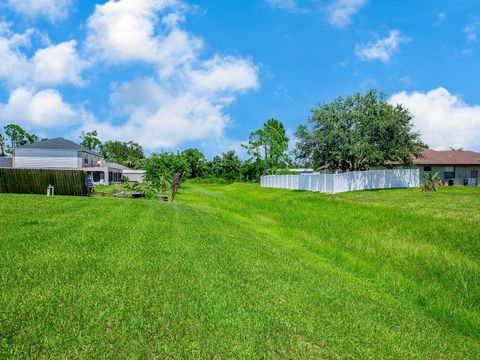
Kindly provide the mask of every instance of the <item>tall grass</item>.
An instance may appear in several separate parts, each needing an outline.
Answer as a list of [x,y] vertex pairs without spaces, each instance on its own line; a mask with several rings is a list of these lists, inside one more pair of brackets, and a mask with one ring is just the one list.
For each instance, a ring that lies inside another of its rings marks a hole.
[[439,188],[438,193],[423,193],[419,189],[374,191],[332,195],[260,188],[256,185],[239,184],[205,185],[186,183],[174,203],[101,197],[87,198],[57,197],[51,198],[28,195],[0,195],[0,342],[0,358],[365,358],[476,359],[480,357],[480,188]]

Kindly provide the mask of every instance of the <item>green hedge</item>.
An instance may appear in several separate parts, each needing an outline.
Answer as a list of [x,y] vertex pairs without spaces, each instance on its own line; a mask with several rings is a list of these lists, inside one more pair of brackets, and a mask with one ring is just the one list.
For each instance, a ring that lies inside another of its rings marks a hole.
[[48,185],[54,185],[54,189],[55,195],[63,195],[88,196],[88,189],[86,185],[87,176],[85,172],[77,170],[57,170],[35,169],[5,169],[0,169],[0,193],[13,193],[36,194],[46,194]]

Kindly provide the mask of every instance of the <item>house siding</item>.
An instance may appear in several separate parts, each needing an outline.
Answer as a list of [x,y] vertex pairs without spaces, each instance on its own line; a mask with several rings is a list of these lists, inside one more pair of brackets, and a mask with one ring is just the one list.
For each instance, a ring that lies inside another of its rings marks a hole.
[[[472,171],[478,171],[478,176],[474,178],[476,180],[476,184],[480,186],[480,165],[431,165],[432,171],[427,173],[434,173],[432,174],[438,173],[441,180],[447,183],[450,179],[445,179],[445,166],[454,166],[455,172],[454,185],[464,185],[464,180],[472,178]],[[421,173],[421,179],[423,179],[425,173],[424,168],[426,166],[431,166],[429,165],[423,165],[420,167]]]
[[101,162],[102,158],[98,156],[90,154],[86,152],[80,152],[79,159],[79,168],[86,168],[97,167],[99,166],[99,162]]
[[67,168],[75,169],[79,168],[78,163],[79,152],[76,150],[53,150],[41,149],[17,148],[15,151],[15,158],[13,166],[16,168],[42,168],[57,169],[55,168],[63,169]]

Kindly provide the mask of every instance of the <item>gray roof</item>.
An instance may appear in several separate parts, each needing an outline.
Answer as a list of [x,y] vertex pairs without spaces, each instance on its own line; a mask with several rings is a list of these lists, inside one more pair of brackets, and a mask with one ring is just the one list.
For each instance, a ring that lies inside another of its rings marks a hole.
[[109,162],[105,163],[106,166],[112,168],[120,170],[127,170],[131,169],[127,167],[116,163],[107,163]]
[[34,143],[18,146],[16,148],[44,149],[53,150],[74,150],[87,152],[96,155],[101,155],[96,152],[91,150],[88,150],[77,144],[69,140],[65,139],[61,137],[46,140]]

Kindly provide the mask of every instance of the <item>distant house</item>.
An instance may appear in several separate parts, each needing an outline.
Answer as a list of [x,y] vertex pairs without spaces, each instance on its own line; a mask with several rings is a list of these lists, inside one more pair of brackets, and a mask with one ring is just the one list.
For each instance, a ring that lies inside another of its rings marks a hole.
[[82,170],[93,177],[94,183],[106,185],[120,181],[124,171],[131,170],[119,164],[105,162],[102,156],[97,152],[86,149],[79,145],[69,140],[62,138],[55,138],[36,143],[15,147],[12,152],[11,168],[50,169],[73,170]]
[[130,181],[141,183],[143,182],[145,177],[146,171],[144,170],[136,170],[127,168],[127,169],[122,170],[122,175],[128,179]]
[[423,157],[416,160],[416,164],[419,166],[422,173],[439,173],[441,180],[447,184],[454,185],[466,185],[464,184],[476,185],[480,185],[480,153],[471,151],[438,151],[426,149]]

